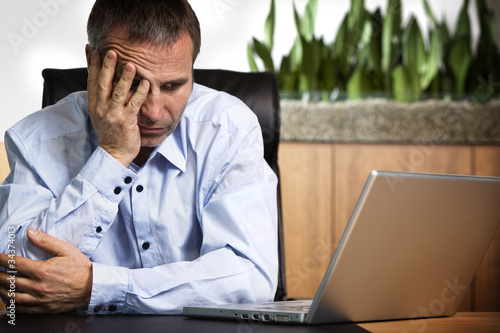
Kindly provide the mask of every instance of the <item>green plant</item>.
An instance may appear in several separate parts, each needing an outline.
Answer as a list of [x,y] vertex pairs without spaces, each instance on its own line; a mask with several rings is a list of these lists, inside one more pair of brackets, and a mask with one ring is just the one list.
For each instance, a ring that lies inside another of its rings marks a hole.
[[388,0],[386,16],[377,8],[373,13],[365,9],[364,0],[351,0],[350,9],[343,18],[333,42],[327,45],[322,38],[315,37],[315,25],[318,9],[318,0],[309,0],[301,17],[294,4],[294,16],[297,35],[289,53],[283,56],[278,70],[272,60],[275,20],[275,1],[273,0],[266,20],[264,42],[254,39],[248,44],[248,58],[252,71],[259,71],[254,56],[260,57],[265,70],[276,72],[279,88],[283,91],[299,91],[303,92],[322,91],[325,99],[335,89],[347,92],[347,96],[352,99],[360,98],[366,93],[382,92],[399,100],[408,102],[421,99],[425,95],[444,97],[471,95],[480,101],[489,100],[500,92],[500,58],[496,41],[493,13],[488,9],[484,0],[475,0],[478,9],[481,32],[475,56],[471,46],[470,20],[468,14],[469,0],[463,1],[454,31],[450,33],[445,20],[437,21],[427,0],[422,1],[428,20],[428,37],[424,38],[414,15],[403,27],[402,20],[401,0]]
[[468,76],[468,89],[473,95],[475,101],[481,102],[486,101],[500,94],[500,55],[496,41],[495,24],[493,12],[486,6],[485,0],[477,0],[476,3],[480,28],[480,34],[477,47],[476,56],[471,65],[471,69]]
[[273,62],[272,57],[272,51],[274,43],[275,15],[275,4],[274,0],[271,0],[271,7],[265,23],[264,36],[264,42],[261,42],[255,38],[253,38],[253,43],[248,43],[247,50],[247,54],[251,70],[258,73],[259,69],[254,59],[254,53],[256,53],[262,60],[266,71],[275,71]]

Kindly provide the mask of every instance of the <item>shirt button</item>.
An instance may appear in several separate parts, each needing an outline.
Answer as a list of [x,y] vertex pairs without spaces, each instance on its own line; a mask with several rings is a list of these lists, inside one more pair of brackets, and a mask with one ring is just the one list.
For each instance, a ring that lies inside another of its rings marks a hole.
[[98,233],[102,232],[102,226],[101,228],[100,226],[96,228],[96,232]]
[[117,195],[121,193],[121,188],[120,187],[117,187],[114,189],[114,193]]
[[117,309],[118,308],[114,305],[110,305],[108,308],[109,311],[111,312],[115,312]]
[[136,188],[137,192],[139,192],[139,193],[143,191],[144,189],[145,188],[141,185],[138,185]]
[[150,245],[149,242],[145,242],[142,244],[142,248],[145,250],[149,249]]
[[101,311],[102,309],[103,308],[99,305],[94,308],[94,312],[96,312],[96,313]]
[[125,184],[130,184],[132,182],[132,178],[130,177],[126,177],[124,180]]

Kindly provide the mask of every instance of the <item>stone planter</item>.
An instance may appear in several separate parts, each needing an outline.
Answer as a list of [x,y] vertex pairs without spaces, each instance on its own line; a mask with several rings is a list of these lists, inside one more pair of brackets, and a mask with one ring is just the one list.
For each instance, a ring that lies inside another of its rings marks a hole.
[[323,102],[303,102],[299,100],[281,99],[281,140],[295,142],[327,142],[350,143],[395,143],[408,144],[415,143],[500,145],[500,100],[494,100],[485,104],[475,104],[465,101],[455,101],[429,100],[407,104],[381,98],[373,98],[353,101]]

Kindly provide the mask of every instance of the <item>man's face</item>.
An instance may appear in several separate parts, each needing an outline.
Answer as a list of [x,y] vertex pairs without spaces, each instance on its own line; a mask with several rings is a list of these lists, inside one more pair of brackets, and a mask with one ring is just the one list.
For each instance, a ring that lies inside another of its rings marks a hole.
[[192,42],[188,33],[183,33],[176,43],[169,47],[155,47],[145,43],[132,43],[127,40],[128,34],[126,29],[118,27],[111,31],[105,49],[117,51],[118,58],[113,87],[118,83],[126,63],[133,63],[137,68],[136,78],[128,95],[127,104],[142,78],[148,80],[150,84],[150,91],[138,115],[138,123],[141,135],[141,147],[156,147],[172,133],[180,120],[189,98],[193,82],[192,68],[193,60]]

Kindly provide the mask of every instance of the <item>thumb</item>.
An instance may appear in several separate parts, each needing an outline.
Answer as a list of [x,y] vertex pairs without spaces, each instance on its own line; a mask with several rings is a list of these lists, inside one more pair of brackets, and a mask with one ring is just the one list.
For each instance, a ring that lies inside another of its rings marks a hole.
[[29,228],[27,234],[29,239],[34,245],[43,250],[56,256],[64,256],[69,255],[72,251],[72,249],[75,249],[73,245],[50,235],[32,228]]

